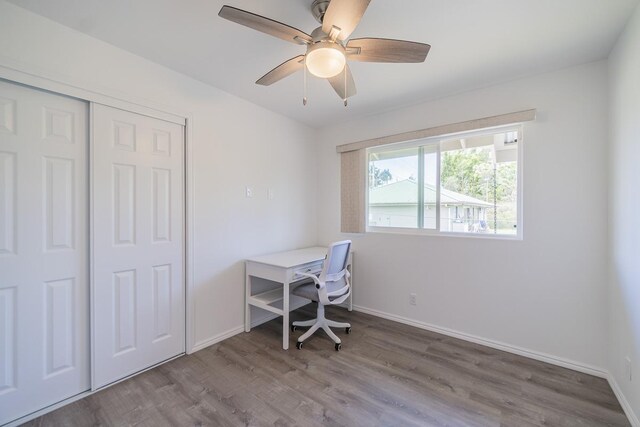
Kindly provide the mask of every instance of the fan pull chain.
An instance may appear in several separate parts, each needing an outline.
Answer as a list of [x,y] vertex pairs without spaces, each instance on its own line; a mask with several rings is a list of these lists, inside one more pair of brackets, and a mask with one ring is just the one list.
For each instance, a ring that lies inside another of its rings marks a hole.
[[347,86],[347,68],[345,64],[344,71],[344,88],[345,92],[344,95],[344,106],[347,107],[348,103],[347,99],[348,95],[346,94],[348,93]]
[[304,86],[303,93],[303,106],[306,106],[307,104],[307,73],[306,60],[306,56],[305,54],[304,61],[304,73],[303,82]]

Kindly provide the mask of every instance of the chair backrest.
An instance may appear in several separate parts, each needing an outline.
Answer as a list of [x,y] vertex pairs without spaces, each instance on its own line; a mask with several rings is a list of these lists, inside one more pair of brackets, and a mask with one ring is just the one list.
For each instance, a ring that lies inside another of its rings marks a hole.
[[351,240],[346,240],[333,243],[328,247],[327,256],[324,263],[322,271],[320,275],[320,280],[324,282],[332,282],[337,281],[345,275],[344,271],[347,267],[351,244]]

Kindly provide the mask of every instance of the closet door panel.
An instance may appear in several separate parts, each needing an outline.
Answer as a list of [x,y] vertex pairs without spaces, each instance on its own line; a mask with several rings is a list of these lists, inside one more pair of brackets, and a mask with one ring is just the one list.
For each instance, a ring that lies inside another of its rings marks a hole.
[[17,157],[15,152],[0,152],[0,256],[14,253],[15,246],[16,194],[16,165]]
[[88,105],[80,101],[0,81],[0,425],[89,389],[88,238],[88,157]]
[[94,103],[92,111],[93,127],[93,156],[92,171],[94,191],[93,204],[94,234],[94,281],[93,304],[94,334],[93,349],[94,353],[93,387],[98,388],[184,352],[184,235],[183,126]]

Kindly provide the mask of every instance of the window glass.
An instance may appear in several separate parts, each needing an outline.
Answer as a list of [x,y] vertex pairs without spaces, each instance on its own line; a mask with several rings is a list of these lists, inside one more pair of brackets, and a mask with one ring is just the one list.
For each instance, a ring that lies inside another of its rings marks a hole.
[[437,206],[436,208],[437,198],[438,150],[436,143],[423,147],[424,169],[424,195],[423,226],[426,229],[430,229],[435,230],[437,227]]
[[508,132],[442,141],[440,145],[441,151],[440,179],[441,187],[441,212],[440,231],[451,232],[506,234],[517,234],[517,133]]
[[415,228],[418,224],[418,148],[408,148],[369,154],[369,209],[368,222],[370,226]]

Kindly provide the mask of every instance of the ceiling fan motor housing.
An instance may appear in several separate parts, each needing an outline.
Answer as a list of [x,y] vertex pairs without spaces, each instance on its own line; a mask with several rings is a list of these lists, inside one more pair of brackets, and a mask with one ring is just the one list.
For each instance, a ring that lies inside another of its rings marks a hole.
[[313,40],[314,44],[315,43],[325,40],[329,40],[328,35],[322,30],[322,26],[318,27],[312,31],[310,35]]

